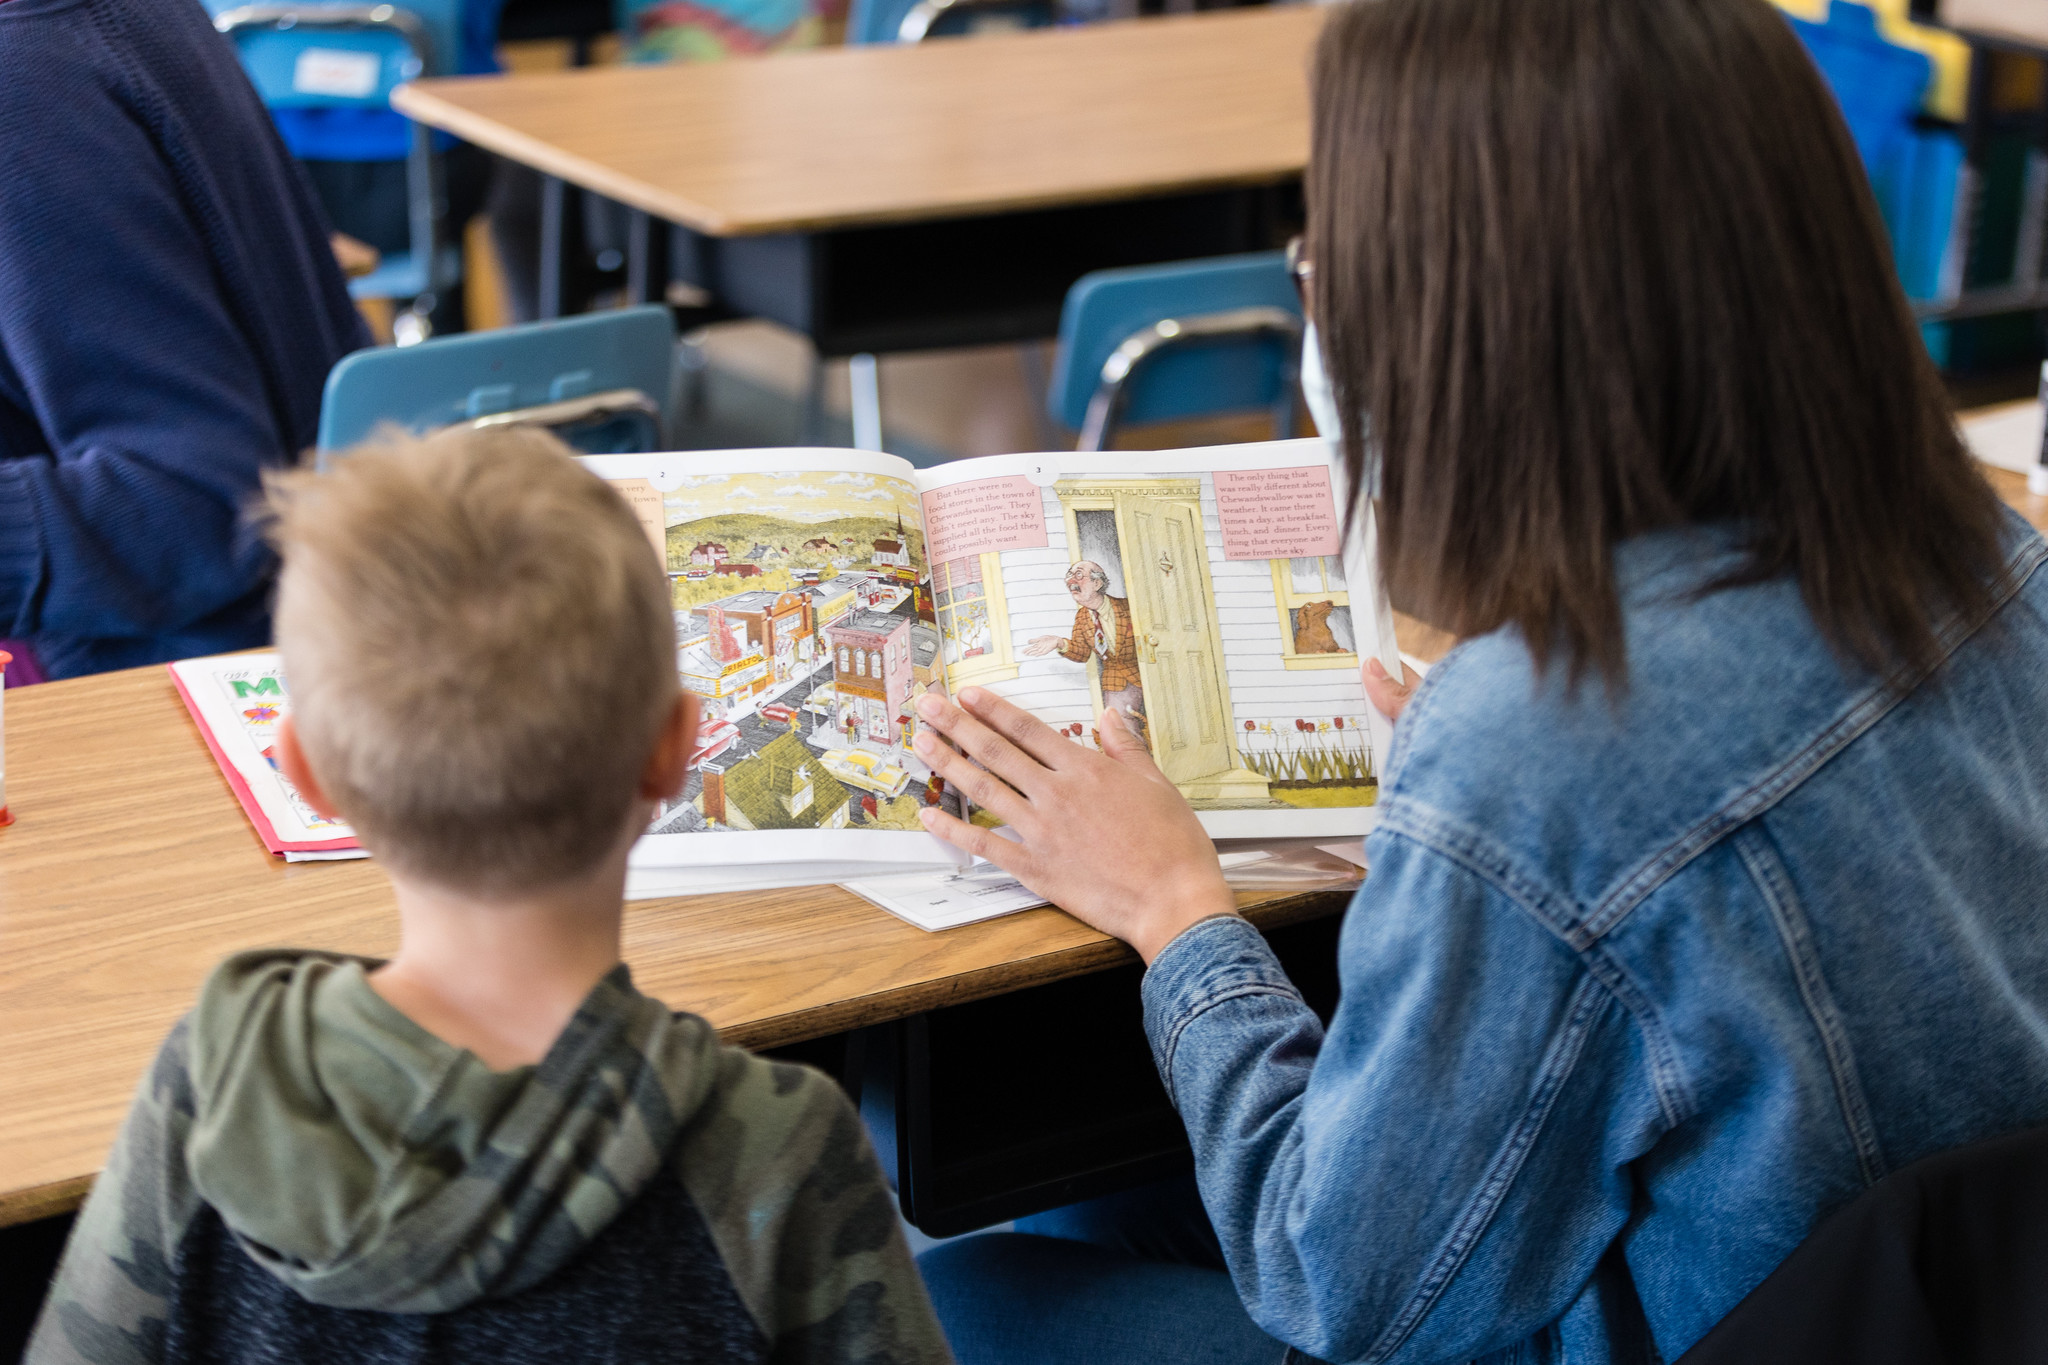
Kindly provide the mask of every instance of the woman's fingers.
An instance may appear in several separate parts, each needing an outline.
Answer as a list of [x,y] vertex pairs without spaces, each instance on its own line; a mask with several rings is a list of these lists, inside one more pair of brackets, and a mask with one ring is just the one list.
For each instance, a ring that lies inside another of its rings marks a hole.
[[1109,757],[1138,768],[1164,781],[1145,742],[1130,725],[1123,713],[1112,707],[1105,708],[1100,717],[1097,726],[1103,753]]
[[1027,877],[1028,851],[1020,844],[953,816],[935,807],[926,807],[919,812],[926,829],[931,833],[969,854],[986,860],[1021,880]]
[[1046,766],[960,706],[935,693],[927,692],[917,700],[918,713],[930,728],[944,734],[963,753],[1028,797],[1034,795],[1038,780],[1046,773]]
[[962,690],[958,698],[961,707],[1047,769],[1057,770],[1077,752],[1074,746],[1041,720],[984,688],[969,687]]
[[[912,748],[933,771],[968,800],[989,810],[1005,821],[1013,823],[1030,815],[1029,801],[998,776],[947,746],[931,729],[916,734]],[[1029,762],[1018,754],[1017,762]]]

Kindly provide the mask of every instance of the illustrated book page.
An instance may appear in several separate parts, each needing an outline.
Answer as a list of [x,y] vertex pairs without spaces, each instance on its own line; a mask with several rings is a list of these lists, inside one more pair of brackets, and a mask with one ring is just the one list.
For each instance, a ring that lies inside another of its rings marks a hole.
[[958,814],[960,801],[914,754],[916,696],[943,683],[916,470],[896,457],[847,449],[790,449],[585,457],[583,463],[614,486],[638,514],[667,572],[675,617],[680,681],[702,708],[696,763],[681,795],[665,804],[632,852],[630,893],[636,896],[822,882],[853,876],[960,866],[967,859],[923,830],[917,811],[932,804]]
[[1095,718],[1111,706],[1147,739],[1156,760],[1217,838],[1356,836],[1369,828],[1390,728],[1364,698],[1360,663],[1375,655],[1399,677],[1391,617],[1375,575],[1369,522],[1346,540],[1326,443],[1315,439],[1175,451],[997,456],[919,471],[941,656],[949,689],[983,686],[1029,710],[1082,746],[1100,747]]
[[277,767],[273,750],[276,727],[287,711],[288,698],[278,654],[266,652],[177,661],[168,666],[174,682],[235,795],[269,852],[297,861],[367,856],[348,825],[322,816],[309,807]]

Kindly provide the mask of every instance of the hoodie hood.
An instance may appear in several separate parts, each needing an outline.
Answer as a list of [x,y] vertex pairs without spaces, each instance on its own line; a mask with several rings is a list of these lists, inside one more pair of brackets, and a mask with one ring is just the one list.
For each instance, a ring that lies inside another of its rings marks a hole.
[[598,982],[540,1064],[499,1072],[415,1024],[369,987],[364,960],[319,954],[259,952],[230,957],[208,979],[192,1017],[191,1066],[197,1117],[186,1152],[194,1186],[256,1261],[307,1300],[334,1307],[395,1312],[440,1312],[526,1289],[560,1267],[609,1224],[661,1167],[674,1141],[713,1090],[719,1046],[711,1027],[636,992],[623,964]]

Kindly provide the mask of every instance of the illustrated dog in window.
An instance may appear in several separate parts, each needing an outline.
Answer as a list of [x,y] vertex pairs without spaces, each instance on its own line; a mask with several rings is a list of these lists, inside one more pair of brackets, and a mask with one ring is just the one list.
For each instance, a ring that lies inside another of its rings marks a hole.
[[1295,630],[1295,651],[1299,654],[1333,654],[1345,652],[1327,623],[1335,604],[1327,600],[1304,602],[1297,610]]

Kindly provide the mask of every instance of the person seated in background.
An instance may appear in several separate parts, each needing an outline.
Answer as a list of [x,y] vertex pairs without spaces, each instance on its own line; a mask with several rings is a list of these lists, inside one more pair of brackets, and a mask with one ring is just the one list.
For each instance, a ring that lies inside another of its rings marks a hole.
[[334,362],[371,340],[348,296],[323,217],[231,51],[196,3],[141,0],[5,0],[0,11],[0,367],[0,635],[27,640],[48,674],[62,677],[266,643],[273,556],[240,520],[262,470],[288,461],[314,440],[323,381]]
[[330,473],[272,479],[273,538],[282,556],[277,639],[291,683],[291,709],[277,739],[281,767],[311,805],[349,820],[391,880],[400,946],[385,963],[321,951],[257,950],[223,962],[160,1050],[71,1236],[26,1358],[32,1363],[310,1360],[742,1362],[933,1365],[950,1360],[879,1169],[849,1102],[823,1074],[722,1045],[711,1025],[639,993],[619,955],[627,852],[661,800],[682,789],[695,743],[697,706],[678,686],[667,581],[632,512],[551,436],[531,429],[448,433],[354,453]]
[[1341,929],[1335,1017],[1319,1020],[1236,904],[1198,819],[1112,708],[1096,754],[979,688],[920,698],[919,754],[1013,839],[927,809],[930,827],[1141,954],[1144,1029],[1193,1148],[1196,1178],[933,1248],[921,1262],[953,1346],[966,1365],[1284,1360],[1642,1365],[1679,1359],[1841,1205],[1921,1157],[2048,1123],[2048,544],[1998,500],[1965,449],[1903,292],[1868,180],[1837,106],[1782,14],[1762,0],[1353,0],[1328,14],[1314,61],[1306,290],[1332,389],[1317,426],[1339,442],[1348,488],[1374,490],[1381,564],[1394,603],[1462,640],[1413,691],[1369,673],[1366,690],[1396,722],[1362,885]]

